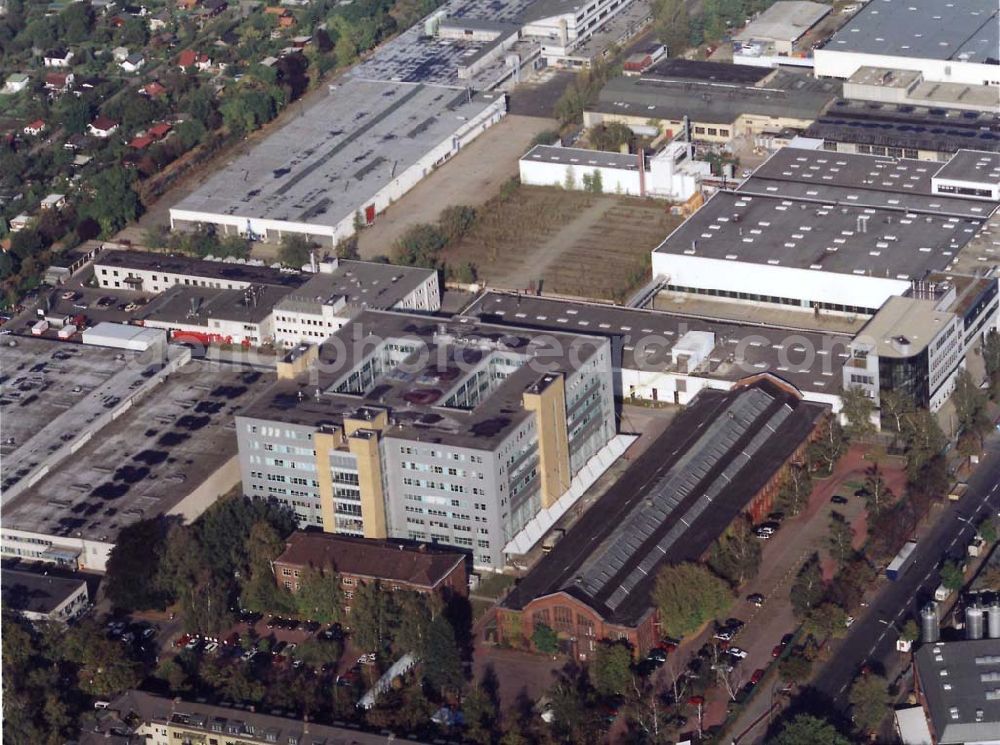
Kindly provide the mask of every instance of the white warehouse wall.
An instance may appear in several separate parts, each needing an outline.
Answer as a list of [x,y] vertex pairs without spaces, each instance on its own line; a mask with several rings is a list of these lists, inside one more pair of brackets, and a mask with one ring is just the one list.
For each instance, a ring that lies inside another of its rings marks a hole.
[[803,305],[810,301],[870,308],[879,308],[890,296],[903,294],[911,285],[908,280],[838,273],[807,269],[709,258],[698,256],[654,251],[652,255],[652,275],[665,279],[672,285],[729,292],[784,297],[802,301]]
[[943,60],[839,51],[831,48],[814,50],[814,72],[817,77],[849,78],[862,66],[877,67],[921,71],[927,81],[980,85],[988,84],[1000,85],[1000,69],[995,65],[947,60]]

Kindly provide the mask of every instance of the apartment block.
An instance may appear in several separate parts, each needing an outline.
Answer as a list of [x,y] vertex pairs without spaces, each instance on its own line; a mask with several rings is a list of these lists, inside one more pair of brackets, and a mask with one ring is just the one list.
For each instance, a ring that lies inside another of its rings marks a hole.
[[396,538],[458,547],[473,555],[475,566],[500,569],[508,560],[508,544],[525,545],[524,533],[539,537],[538,522],[566,509],[620,453],[621,441],[616,437],[611,352],[607,338],[564,332],[539,332],[489,324],[464,316],[442,321],[415,314],[363,311],[323,344],[297,346],[278,367],[279,380],[236,419],[244,490],[249,497],[276,499],[292,507],[302,527],[375,539]]

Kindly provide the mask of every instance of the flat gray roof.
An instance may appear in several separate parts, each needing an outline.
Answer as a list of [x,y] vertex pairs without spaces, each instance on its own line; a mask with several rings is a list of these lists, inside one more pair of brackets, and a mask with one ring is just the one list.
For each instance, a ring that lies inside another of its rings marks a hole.
[[830,5],[804,0],[779,0],[753,20],[741,31],[734,35],[733,39],[744,40],[783,41],[794,42],[831,11]]
[[842,99],[837,99],[803,134],[807,137],[840,142],[953,153],[967,146],[990,151],[1000,151],[1000,113],[994,112],[972,111],[907,104],[898,104]]
[[488,322],[538,329],[574,330],[590,334],[600,334],[620,340],[620,362],[622,368],[651,371],[677,371],[670,356],[673,345],[688,331],[707,331],[715,334],[715,347],[710,354],[708,367],[694,375],[733,382],[754,374],[769,372],[804,391],[836,394],[840,388],[841,370],[847,358],[848,336],[713,320],[681,314],[580,301],[569,301],[528,295],[488,292],[471,304],[464,312]]
[[931,162],[846,154],[786,147],[774,155],[734,192],[720,191],[669,236],[655,251],[691,254],[710,258],[897,279],[919,279],[930,271],[944,269],[965,244],[971,240],[998,204],[982,200],[958,199],[930,194],[930,177],[938,167]]
[[337,269],[330,273],[322,271],[314,275],[299,288],[288,294],[274,306],[276,310],[298,310],[302,312],[319,312],[319,306],[341,297],[348,305],[379,310],[391,309],[435,274],[434,270],[362,261],[339,260]]
[[998,20],[998,6],[995,0],[959,0],[952,2],[941,0],[870,0],[825,44],[827,50],[870,54],[983,63],[997,59],[1000,45],[1000,24]]
[[934,176],[939,179],[960,180],[992,184],[994,185],[1000,183],[1000,153],[974,150],[959,150]]
[[[318,364],[295,380],[280,380],[260,395],[243,413],[244,417],[312,426],[337,425],[363,408],[387,408],[396,424],[386,435],[406,439],[443,443],[474,449],[490,449],[531,413],[523,408],[523,393],[553,371],[568,375],[607,343],[604,337],[566,331],[536,331],[486,323],[470,317],[437,318],[408,313],[365,311],[341,328],[331,340],[320,345]],[[517,366],[507,368],[507,375],[471,409],[446,405],[448,394],[493,353],[524,360]],[[343,393],[333,390],[372,355],[380,342],[413,345],[417,350],[406,357],[405,363],[379,373],[363,393]]]
[[208,260],[178,253],[124,250],[104,250],[94,260],[95,272],[102,266],[112,269],[169,273],[217,280],[221,283],[231,282],[278,286],[292,288],[300,285],[310,276],[301,272],[233,260]]
[[968,742],[987,742],[995,739],[1000,725],[1000,697],[995,693],[1000,687],[1000,639],[979,639],[922,644],[915,654],[915,662],[926,703],[939,743],[953,745]]
[[151,390],[141,402],[101,430],[100,436],[93,437],[68,460],[4,507],[3,528],[63,537],[71,536],[111,542],[126,525],[170,511],[237,452],[233,417],[264,382],[260,372],[247,372],[219,363],[192,360]]
[[212,319],[258,324],[270,315],[274,307],[288,292],[285,288],[263,285],[254,285],[244,290],[234,290],[182,285],[175,285],[154,298],[134,314],[136,318],[145,321],[172,323],[186,323],[199,326],[207,326]]
[[58,450],[80,435],[93,420],[113,409],[145,380],[147,368],[139,362],[141,353],[28,336],[7,336],[0,348],[0,415],[3,419],[3,436],[0,440],[0,456],[4,462],[2,488],[5,492],[38,469]]
[[590,166],[631,170],[638,170],[638,155],[593,150],[582,148],[574,148],[544,145],[536,145],[522,158],[535,161],[555,163],[564,163],[568,165]]
[[464,122],[477,116],[504,94],[477,94],[470,97],[467,91],[420,84],[405,84],[349,79],[244,154],[234,158],[171,210],[299,223],[331,227],[354,214],[358,206],[365,203],[436,146],[446,141]]
[[74,579],[35,572],[4,568],[0,572],[0,586],[5,607],[16,610],[44,614],[49,614],[87,583],[82,579]]
[[692,121],[725,124],[730,124],[744,114],[805,119],[814,119],[842,90],[841,81],[819,80],[804,74],[778,69],[771,77],[757,85],[741,85],[668,78],[658,75],[614,78],[601,90],[597,104],[586,106],[588,111],[656,119],[680,120],[687,115]]

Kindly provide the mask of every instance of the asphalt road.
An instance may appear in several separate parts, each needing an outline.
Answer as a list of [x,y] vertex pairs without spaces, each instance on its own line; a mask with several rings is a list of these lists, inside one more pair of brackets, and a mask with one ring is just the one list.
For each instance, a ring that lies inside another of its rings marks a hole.
[[940,582],[939,568],[946,556],[963,556],[968,543],[974,535],[974,524],[991,512],[996,513],[1000,507],[1000,438],[994,432],[986,442],[986,455],[968,481],[968,492],[959,503],[950,503],[938,514],[934,523],[917,536],[916,559],[897,581],[888,583],[872,602],[871,607],[852,627],[850,633],[838,650],[836,655],[817,676],[813,688],[829,699],[835,709],[843,712],[847,710],[850,686],[862,666],[867,663],[890,669],[893,656],[898,655],[895,646],[901,626],[910,618],[917,620],[920,607],[930,599]]

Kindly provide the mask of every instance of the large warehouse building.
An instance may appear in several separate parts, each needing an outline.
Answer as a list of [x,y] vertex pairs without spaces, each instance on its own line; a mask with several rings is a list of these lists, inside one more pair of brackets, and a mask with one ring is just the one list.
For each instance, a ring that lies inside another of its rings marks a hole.
[[949,4],[939,0],[871,0],[820,49],[815,50],[815,75],[849,79],[860,67],[867,66],[919,71],[930,81],[1000,86],[1000,8],[994,0],[963,0]]
[[[990,197],[991,152],[972,157],[962,150],[948,164],[831,152],[815,148],[823,143],[811,141],[812,148],[788,147],[776,153],[734,192],[719,192],[652,252],[652,272],[672,291],[857,315],[873,315],[891,296],[901,295],[930,272],[951,269],[961,248],[980,231],[999,203]],[[949,176],[944,184],[936,177]]]
[[572,332],[537,333],[460,317],[449,321],[411,314],[367,311],[355,318],[324,345],[297,347],[279,367],[279,380],[236,418],[245,494],[282,501],[294,510],[302,526],[374,538],[395,537],[455,546],[472,553],[475,565],[498,569],[507,562],[508,546],[522,534],[535,536],[563,513],[624,449],[623,438],[616,435],[610,343],[604,338]]
[[369,223],[428,174],[506,114],[506,96],[498,93],[477,93],[438,86],[348,79],[303,115],[290,119],[282,128],[211,176],[207,181],[169,210],[172,229],[181,224],[212,224],[225,234],[235,233],[266,242],[277,242],[287,233],[300,234],[329,247],[354,234],[357,223]]
[[529,645],[535,629],[543,623],[557,633],[561,650],[577,659],[590,660],[601,639],[626,639],[641,655],[658,641],[658,614],[651,597],[657,573],[664,565],[702,559],[715,539],[736,519],[745,513],[758,522],[770,512],[789,463],[799,460],[826,415],[827,407],[802,401],[795,392],[764,375],[730,392],[704,391],[638,459],[629,471],[596,502],[540,562],[513,589],[497,610],[495,633],[498,640],[517,646]]

